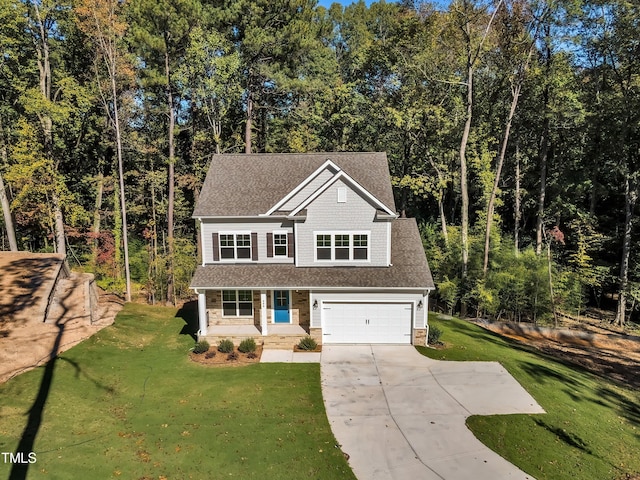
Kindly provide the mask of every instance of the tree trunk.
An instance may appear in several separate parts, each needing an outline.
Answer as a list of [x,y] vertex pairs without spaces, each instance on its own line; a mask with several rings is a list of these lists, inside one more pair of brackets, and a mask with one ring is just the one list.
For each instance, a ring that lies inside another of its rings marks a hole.
[[101,220],[101,216],[100,212],[102,205],[104,185],[104,177],[101,172],[97,177],[97,187],[94,213],[93,218],[93,223],[92,232],[94,236],[92,252],[92,262],[94,266],[96,265],[99,252],[99,239]]
[[63,217],[60,200],[59,196],[55,193],[52,195],[52,199],[54,211],[54,222],[56,241],[56,252],[65,256],[66,256],[67,252],[66,245],[66,240],[64,228],[64,224]]
[[245,138],[245,153],[250,154],[252,150],[252,123],[253,107],[253,103],[252,92],[248,92],[246,107],[247,111],[246,113]]
[[548,279],[550,294],[550,299],[554,321],[554,326],[557,328],[559,324],[558,319],[555,303],[555,298],[553,285],[552,270],[551,250],[550,248],[552,242],[548,239],[547,246],[547,253],[548,275]]
[[[15,230],[10,208],[10,204],[1,171],[0,173],[0,205],[3,211],[3,215],[10,251],[18,251],[18,247],[16,239]],[[6,146],[3,142],[2,147],[1,156],[3,164],[7,164],[8,156]],[[0,122],[0,131],[2,127]]]
[[[43,97],[47,102],[51,102],[52,77],[51,72],[50,54],[48,40],[48,34],[37,2],[33,2],[32,4],[38,31],[40,38],[36,42],[36,50],[38,59],[39,77],[39,85],[40,91]],[[66,255],[66,242],[64,228],[64,219],[62,211],[62,206],[58,194],[54,192],[52,196],[56,250],[60,254]],[[58,164],[54,160],[53,143],[53,124],[52,119],[48,114],[40,113],[39,118],[43,131],[45,155],[53,162],[57,171]]]
[[615,323],[622,327],[626,321],[626,296],[628,285],[629,262],[631,249],[631,236],[633,224],[633,213],[637,199],[638,193],[635,187],[631,185],[630,173],[628,170],[625,174],[625,224],[619,280],[618,302]]
[[10,206],[6,192],[2,175],[0,172],[0,203],[3,211],[3,215],[10,251],[18,251],[18,249],[13,222],[10,209]]
[[536,254],[540,255],[542,251],[544,223],[544,205],[546,193],[546,183],[549,148],[550,125],[548,108],[549,104],[550,88],[548,83],[550,77],[551,63],[552,59],[550,43],[551,39],[550,27],[548,24],[544,26],[545,32],[545,45],[544,49],[546,78],[543,93],[543,114],[544,116],[542,134],[541,134],[539,155],[540,163],[540,182],[538,198],[538,204],[536,224]]
[[539,256],[542,251],[544,223],[544,205],[546,193],[546,184],[547,166],[549,146],[548,136],[549,132],[549,120],[545,118],[540,146],[540,184],[538,198],[538,204],[536,226],[536,252]]
[[516,163],[515,174],[515,190],[514,213],[514,253],[516,257],[519,255],[519,226],[521,219],[521,203],[520,182],[521,178],[520,167],[520,159],[519,142],[516,145],[515,159]]
[[125,276],[126,288],[126,301],[131,302],[131,285],[129,259],[128,240],[127,213],[125,197],[124,172],[123,164],[122,141],[119,119],[119,112],[117,98],[117,90],[115,74],[115,69],[111,77],[111,83],[113,103],[113,120],[116,137],[116,141],[118,165],[120,196],[120,205],[122,221],[122,236],[124,255]]
[[168,141],[169,149],[168,184],[168,212],[167,216],[168,250],[167,294],[167,302],[175,305],[174,284],[174,211],[175,187],[175,146],[174,142],[175,120],[175,114],[174,103],[171,85],[170,69],[168,47],[168,41],[166,41],[167,47],[165,54],[165,72],[167,84],[167,96],[169,119]]
[[490,237],[492,225],[495,201],[500,180],[510,134],[511,125],[516,110],[521,88],[519,83],[512,89],[512,100],[508,117],[505,128],[504,136],[496,168],[496,172],[493,186],[488,203],[486,225],[484,252],[483,273],[486,277],[488,266],[490,243]]
[[473,98],[473,76],[474,72],[471,60],[471,53],[469,47],[467,62],[467,114],[459,151],[460,165],[461,204],[461,220],[462,276],[463,279],[467,277],[468,269],[468,240],[469,218],[469,200],[466,155],[466,150],[470,133],[472,120]]

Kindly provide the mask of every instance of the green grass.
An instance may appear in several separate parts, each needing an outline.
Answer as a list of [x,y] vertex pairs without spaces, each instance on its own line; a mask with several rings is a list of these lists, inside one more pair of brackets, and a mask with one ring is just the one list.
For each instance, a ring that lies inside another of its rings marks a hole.
[[[321,395],[319,364],[259,364],[229,368],[211,368],[189,362],[187,354],[194,341],[188,334],[187,315],[172,309],[128,304],[117,318],[115,323],[82,344],[64,353],[51,365],[23,374],[0,386],[0,452],[14,452],[24,433],[25,424],[42,410],[42,420],[36,431],[34,446],[38,462],[28,466],[28,478],[73,479],[77,478],[176,479],[228,478],[329,479],[354,477],[335,441],[327,421]],[[0,458],[0,478],[7,478],[12,467]],[[47,378],[51,379],[49,388],[42,390]]]
[[475,416],[468,419],[467,425],[480,440],[502,456],[539,480],[591,480],[622,479],[640,472],[640,393],[631,389],[622,387],[605,379],[538,353],[467,322],[456,319],[441,319],[436,315],[430,315],[430,323],[443,330],[442,340],[447,346],[441,350],[418,347],[419,351],[430,358],[457,361],[499,361],[534,397],[547,413],[543,415],[523,415]]

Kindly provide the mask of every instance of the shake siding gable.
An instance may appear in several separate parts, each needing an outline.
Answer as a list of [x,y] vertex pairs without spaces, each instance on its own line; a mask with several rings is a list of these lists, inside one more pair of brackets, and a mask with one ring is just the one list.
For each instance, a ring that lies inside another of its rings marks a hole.
[[319,173],[316,178],[315,178],[298,192],[279,209],[285,211],[290,211],[294,209],[308,198],[335,175],[335,172],[330,171],[329,169],[326,169]]
[[[388,251],[389,245],[387,233],[387,221],[375,221],[376,209],[371,203],[343,182],[339,180],[307,206],[307,216],[306,221],[296,224],[297,238],[298,266],[357,266],[359,262],[315,262],[315,237],[314,232],[337,232],[370,231],[370,259],[366,266],[388,266]],[[337,203],[337,192],[339,188],[347,188],[347,201],[343,203]]]

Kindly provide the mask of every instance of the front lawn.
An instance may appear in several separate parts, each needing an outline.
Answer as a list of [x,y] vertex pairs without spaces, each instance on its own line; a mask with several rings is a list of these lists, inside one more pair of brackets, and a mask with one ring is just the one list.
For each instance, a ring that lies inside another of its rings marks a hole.
[[456,319],[443,319],[431,314],[429,322],[443,331],[441,340],[446,343],[446,348],[439,350],[418,347],[419,351],[428,357],[441,360],[462,360],[499,361],[534,397],[548,414],[542,415],[505,415],[485,417],[475,416],[468,419],[467,425],[482,442],[526,472],[541,480],[596,480],[640,478],[634,475],[640,474],[640,393],[634,391],[536,352],[513,341],[508,340],[470,323]]
[[212,368],[190,362],[187,353],[193,342],[184,312],[166,308],[129,304],[118,316],[115,323],[82,344],[64,353],[52,364],[21,375],[0,386],[0,452],[15,452],[18,445],[31,446],[37,462],[16,468],[0,459],[0,478],[8,478],[13,467],[12,478],[66,478],[180,479],[225,478],[329,479],[354,477],[335,441],[326,418],[322,400],[319,364],[259,364],[230,368]]

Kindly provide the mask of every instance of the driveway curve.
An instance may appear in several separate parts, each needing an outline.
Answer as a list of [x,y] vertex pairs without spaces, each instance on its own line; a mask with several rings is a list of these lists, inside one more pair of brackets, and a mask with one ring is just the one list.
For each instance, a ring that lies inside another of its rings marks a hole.
[[498,362],[449,362],[432,360],[419,354],[412,346],[364,345],[325,346],[321,358],[322,390],[326,411],[333,432],[357,477],[362,480],[413,479],[429,480],[433,479],[462,480],[534,479],[482,444],[466,427],[465,420],[470,415],[515,414],[536,414],[545,412],[514,378]]

